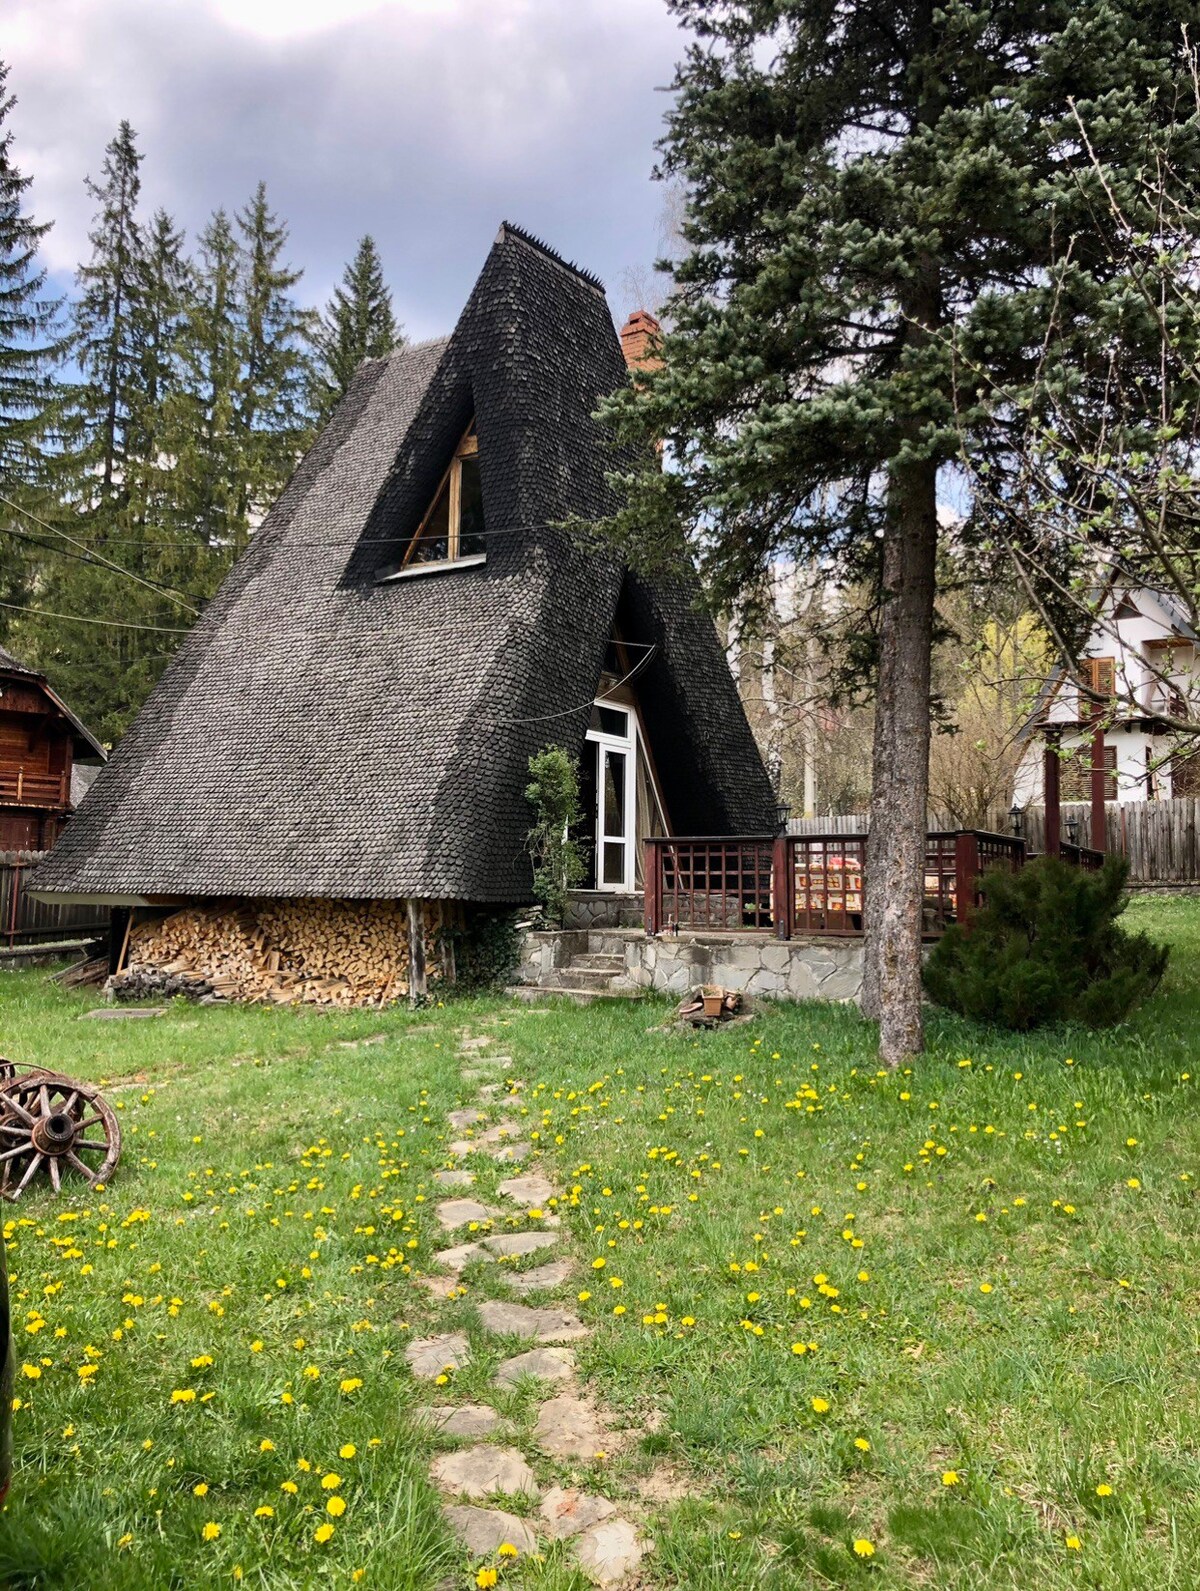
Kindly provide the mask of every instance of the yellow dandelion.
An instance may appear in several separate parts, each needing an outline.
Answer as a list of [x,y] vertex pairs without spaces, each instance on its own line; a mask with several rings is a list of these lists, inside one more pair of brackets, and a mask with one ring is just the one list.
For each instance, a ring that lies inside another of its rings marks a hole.
[[344,1460],[349,1460],[354,1458],[357,1453],[357,1449],[354,1443],[346,1443],[341,1446],[339,1450],[339,1457]]
[[324,1522],[318,1526],[314,1532],[314,1540],[321,1545],[327,1542],[332,1538],[335,1528],[333,1524],[328,1522]]
[[822,1397],[814,1396],[811,1400],[811,1406],[814,1412],[818,1414],[823,1414],[829,1411],[830,1407],[830,1403]]
[[347,1506],[344,1498],[339,1495],[335,1495],[330,1497],[327,1501],[326,1508],[327,1513],[336,1518],[344,1514]]
[[222,1529],[221,1525],[213,1521],[209,1521],[203,1526],[201,1534],[204,1541],[214,1541],[218,1539],[222,1533]]
[[875,1545],[868,1538],[856,1538],[853,1543],[853,1550],[856,1556],[865,1559],[874,1555],[876,1551]]

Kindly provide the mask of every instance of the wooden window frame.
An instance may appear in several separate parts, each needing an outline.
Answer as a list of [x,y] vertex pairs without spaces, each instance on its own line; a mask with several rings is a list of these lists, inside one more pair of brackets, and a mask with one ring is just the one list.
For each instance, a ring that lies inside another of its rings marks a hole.
[[[478,457],[479,447],[474,418],[459,440],[450,462],[439,481],[428,508],[410,542],[401,565],[401,570],[422,567],[415,560],[415,556],[444,490],[448,490],[449,499],[448,510],[447,554],[444,559],[430,560],[428,567],[435,568],[444,564],[461,561],[461,472],[463,459]],[[472,561],[486,555],[471,555]]]

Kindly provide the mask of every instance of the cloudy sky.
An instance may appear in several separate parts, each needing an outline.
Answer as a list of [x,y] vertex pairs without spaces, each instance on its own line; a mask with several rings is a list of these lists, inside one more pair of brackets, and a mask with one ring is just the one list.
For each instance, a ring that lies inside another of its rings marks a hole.
[[99,172],[104,146],[123,117],[138,133],[146,209],[163,204],[193,236],[215,205],[238,206],[262,177],[274,206],[291,224],[291,260],[306,271],[300,290],[307,302],[324,302],[358,236],[370,230],[380,245],[399,316],[413,338],[450,328],[502,219],[512,219],[603,277],[618,319],[640,298],[637,281],[659,249],[663,193],[649,178],[673,66],[685,43],[661,0],[4,0],[0,45],[19,104],[12,118],[18,164],[34,178],[33,210],[56,223],[44,246],[46,261],[64,286],[84,252],[91,207],[82,178]]

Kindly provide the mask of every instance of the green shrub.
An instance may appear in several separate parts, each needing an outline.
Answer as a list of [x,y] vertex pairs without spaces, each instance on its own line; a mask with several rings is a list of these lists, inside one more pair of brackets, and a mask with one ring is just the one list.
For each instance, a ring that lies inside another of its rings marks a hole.
[[1126,860],[1111,857],[1101,871],[1089,873],[1048,855],[1015,872],[996,867],[980,881],[984,903],[971,920],[968,932],[956,925],[940,940],[925,965],[925,987],[934,1002],[971,1018],[1017,1031],[1062,1021],[1076,1021],[1095,1028],[1118,1023],[1157,987],[1167,964],[1169,950],[1116,925],[1125,904]]
[[531,757],[528,764],[531,781],[526,790],[526,799],[534,809],[535,821],[528,834],[528,845],[534,866],[534,894],[550,920],[561,924],[569,891],[583,880],[587,868],[581,849],[570,836],[570,830],[580,822],[578,771],[576,763],[562,747],[550,745]]
[[456,978],[453,992],[461,994],[502,987],[510,983],[520,960],[521,931],[518,926],[517,913],[510,910],[469,909],[464,927],[443,930],[443,939],[453,947]]

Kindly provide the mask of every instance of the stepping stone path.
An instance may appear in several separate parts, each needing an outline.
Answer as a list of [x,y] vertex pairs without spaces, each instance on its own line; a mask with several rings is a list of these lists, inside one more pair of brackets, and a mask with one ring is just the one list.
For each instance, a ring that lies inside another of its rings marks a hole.
[[540,1207],[556,1196],[557,1190],[545,1177],[535,1172],[509,1178],[498,1185],[497,1192],[502,1196],[508,1198],[525,1207]]
[[447,1118],[450,1125],[457,1131],[468,1128],[486,1119],[486,1112],[476,1108],[467,1108],[450,1112]]
[[468,1449],[443,1455],[435,1459],[431,1467],[431,1475],[435,1482],[446,1489],[474,1498],[483,1498],[496,1493],[511,1495],[526,1493],[539,1497],[540,1491],[533,1473],[522,1454],[517,1449],[478,1445]]
[[502,1233],[487,1237],[482,1240],[484,1246],[494,1254],[503,1257],[519,1257],[553,1245],[558,1241],[556,1232]]
[[412,1341],[406,1349],[405,1356],[414,1376],[424,1380],[433,1380],[445,1371],[463,1368],[472,1361],[468,1337],[462,1333],[453,1333]]
[[501,1510],[491,1510],[468,1506],[449,1506],[444,1509],[444,1514],[453,1531],[474,1559],[491,1556],[505,1543],[515,1546],[522,1555],[533,1555],[537,1550],[537,1540],[529,1526],[521,1518]]
[[574,1376],[576,1362],[574,1354],[570,1349],[558,1347],[547,1347],[530,1350],[504,1361],[497,1370],[495,1379],[497,1384],[503,1386],[512,1386],[523,1376],[550,1381],[568,1380]]
[[476,1440],[492,1435],[501,1424],[499,1414],[489,1405],[468,1404],[439,1409],[427,1409],[425,1419],[444,1435],[458,1438]]
[[[442,1509],[448,1524],[472,1560],[489,1560],[507,1543],[522,1557],[538,1553],[539,1539],[564,1542],[578,1567],[599,1588],[616,1588],[636,1574],[648,1547],[614,1500],[557,1484],[543,1491],[525,1455],[512,1444],[513,1430],[488,1403],[446,1403],[425,1410],[426,1424],[441,1437],[473,1444],[436,1455],[430,1466],[431,1479],[448,1495],[480,1501],[499,1495],[524,1495],[540,1500],[540,1513],[527,1520],[500,1508],[448,1501]],[[503,1299],[485,1299],[478,1304],[480,1326],[491,1338],[520,1338],[536,1345],[499,1363],[493,1384],[510,1389],[526,1377],[560,1386],[555,1396],[543,1392],[531,1438],[544,1459],[567,1464],[588,1463],[613,1450],[619,1440],[601,1411],[565,1387],[576,1378],[576,1355],[564,1344],[585,1338],[590,1332],[576,1314],[553,1303],[540,1307]],[[476,1083],[483,1108],[463,1107],[448,1114],[451,1131],[470,1134],[448,1143],[448,1154],[458,1157],[485,1155],[500,1163],[518,1161],[532,1153],[520,1123],[505,1116],[488,1126],[487,1108],[521,1109],[520,1082],[509,1074],[503,1084],[495,1080],[497,1067],[513,1068],[512,1056],[483,1054],[492,1040],[485,1036],[463,1036],[459,1052],[473,1060],[463,1079]],[[435,1257],[444,1274],[417,1278],[432,1298],[458,1297],[462,1272],[470,1263],[522,1259],[559,1243],[558,1216],[538,1215],[543,1229],[494,1232],[438,1250]],[[472,1362],[468,1335],[458,1331],[411,1341],[404,1353],[415,1378],[427,1381]],[[507,1265],[499,1272],[508,1290],[518,1298],[561,1287],[577,1268],[569,1256],[562,1254],[522,1273]],[[509,1176],[497,1185],[497,1195],[515,1211],[540,1210],[562,1194],[546,1176],[536,1170]],[[506,1213],[468,1195],[441,1199],[434,1209],[442,1229],[449,1233],[471,1224],[503,1220]],[[465,1168],[448,1166],[432,1175],[435,1183],[446,1189],[470,1187],[477,1177]]]
[[546,1532],[554,1539],[561,1540],[586,1530],[616,1513],[616,1505],[606,1498],[586,1494],[574,1489],[568,1490],[556,1486],[550,1489],[542,1499],[540,1511]]
[[600,1453],[611,1451],[612,1440],[607,1427],[592,1407],[572,1395],[560,1395],[549,1400],[540,1407],[534,1433],[535,1439],[544,1452],[555,1458],[573,1458],[591,1462]]
[[532,1339],[540,1343],[562,1343],[578,1340],[589,1335],[589,1331],[575,1315],[557,1308],[533,1308],[520,1304],[497,1300],[487,1300],[479,1305],[479,1315],[486,1330],[497,1335],[512,1335]]
[[503,1212],[489,1207],[475,1200],[468,1198],[456,1198],[442,1201],[435,1207],[440,1224],[449,1231],[474,1222],[484,1222],[503,1217]]
[[564,1284],[575,1270],[574,1262],[567,1258],[560,1258],[530,1270],[506,1275],[505,1280],[509,1289],[521,1296],[556,1288]]
[[442,1186],[451,1187],[461,1187],[473,1185],[475,1179],[475,1174],[464,1169],[447,1169],[434,1172],[433,1180]]

